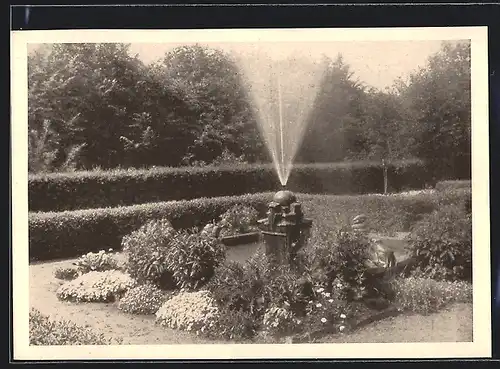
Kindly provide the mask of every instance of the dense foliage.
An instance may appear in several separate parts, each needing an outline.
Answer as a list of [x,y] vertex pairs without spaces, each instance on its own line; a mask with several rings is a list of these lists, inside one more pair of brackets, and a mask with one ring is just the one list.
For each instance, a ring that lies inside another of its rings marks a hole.
[[[270,161],[257,126],[252,102],[248,95],[247,79],[232,55],[217,49],[200,45],[180,46],[169,51],[157,62],[147,65],[131,54],[127,44],[53,44],[30,53],[28,61],[29,109],[29,172],[46,172],[101,168],[197,165]],[[322,60],[323,76],[313,108],[306,120],[309,128],[297,157],[300,162],[335,162],[354,159],[392,160],[417,157],[427,162],[435,179],[470,178],[471,95],[470,90],[470,41],[444,43],[422,68],[413,72],[407,80],[400,79],[387,91],[375,90],[355,79],[352,69],[341,56],[334,60],[326,57]]]
[[427,215],[414,226],[409,237],[410,255],[416,260],[414,274],[418,276],[425,276],[433,279],[450,281],[457,280],[472,281],[472,216],[460,205],[449,205],[442,207]]
[[66,320],[55,320],[37,310],[32,308],[29,314],[29,335],[30,345],[52,346],[59,345],[63,346],[70,345],[108,345],[120,343],[119,339],[116,340],[107,338],[104,335]]
[[404,310],[415,313],[422,314],[427,314],[436,312],[451,303],[472,303],[472,284],[462,281],[455,281],[451,282],[443,281],[438,281],[428,278],[416,278],[411,277],[407,278],[398,278],[390,283],[395,292],[395,300]]

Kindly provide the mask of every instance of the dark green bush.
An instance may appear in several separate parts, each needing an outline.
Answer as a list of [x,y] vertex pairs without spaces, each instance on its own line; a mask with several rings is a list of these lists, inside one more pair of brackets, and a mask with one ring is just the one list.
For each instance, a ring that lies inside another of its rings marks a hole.
[[411,255],[415,260],[413,274],[439,280],[465,280],[470,281],[472,277],[472,218],[461,205],[448,205],[437,210],[427,216],[414,226],[409,237],[409,246]]
[[61,280],[72,280],[76,279],[79,275],[79,272],[77,268],[71,267],[67,267],[65,268],[57,268],[54,272],[54,277]]
[[339,230],[326,230],[313,236],[308,247],[301,252],[307,255],[313,278],[316,283],[325,287],[327,291],[338,290],[336,284],[340,283],[342,286],[342,297],[348,300],[362,297],[365,284],[366,261],[369,259],[369,247],[368,240],[353,233],[341,229]]
[[[271,191],[280,187],[273,165],[247,165],[243,166],[221,167],[155,168],[147,170],[124,170],[57,173],[33,175],[29,176],[29,211],[59,211],[92,208],[125,206],[174,200],[185,200],[203,197],[233,196],[248,193]],[[295,164],[287,185],[291,191],[311,193],[353,194],[379,193],[383,191],[383,173],[380,163],[366,162],[348,163],[312,164]],[[422,188],[426,181],[425,167],[418,161],[395,162],[389,166],[388,174],[391,187],[395,191],[407,188]]]
[[107,345],[120,343],[120,340],[108,339],[102,334],[96,332],[91,329],[85,328],[69,321],[63,320],[54,320],[37,310],[32,308],[29,315],[29,335],[30,345],[52,346],[53,345]]
[[215,269],[225,261],[225,246],[220,243],[216,237],[210,235],[191,231],[178,231],[174,235],[169,245],[164,265],[172,275],[178,287],[189,290],[198,288],[202,286],[211,279],[214,274]]
[[126,271],[136,280],[140,283],[145,283],[149,282],[165,289],[173,289],[175,285],[173,280],[171,271],[168,269],[167,265],[171,244],[176,232],[169,221],[165,219],[156,219],[149,221],[137,230],[123,237],[122,246],[127,255]]
[[257,226],[257,222],[259,218],[259,214],[256,209],[246,204],[237,204],[222,214],[216,225],[220,228],[220,237],[231,236],[237,234],[242,234],[258,230]]
[[272,199],[272,194],[257,194],[232,197],[206,199],[202,198],[194,200],[139,205],[128,207],[94,209],[53,213],[29,213],[29,238],[30,260],[46,260],[76,257],[91,252],[96,252],[104,248],[121,249],[122,238],[134,231],[150,220],[164,218],[169,219],[175,229],[186,229],[194,227],[200,227],[214,220],[235,204],[244,203],[254,207],[264,214],[268,202]]

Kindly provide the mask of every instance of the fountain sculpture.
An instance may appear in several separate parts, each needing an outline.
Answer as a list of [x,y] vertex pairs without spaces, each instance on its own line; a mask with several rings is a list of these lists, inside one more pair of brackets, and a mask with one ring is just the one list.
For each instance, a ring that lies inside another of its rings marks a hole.
[[301,204],[297,201],[296,197],[292,192],[285,190],[281,190],[276,193],[268,206],[267,218],[259,220],[259,226],[265,247],[265,252],[269,259],[278,265],[292,264],[297,253],[306,243],[310,235],[310,230],[312,226],[312,220],[304,218],[302,211]]

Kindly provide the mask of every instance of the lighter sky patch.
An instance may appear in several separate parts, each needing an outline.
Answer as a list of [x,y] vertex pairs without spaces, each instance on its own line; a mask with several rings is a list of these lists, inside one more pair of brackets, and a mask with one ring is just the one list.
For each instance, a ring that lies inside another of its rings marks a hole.
[[[265,53],[275,60],[295,55],[306,57],[318,60],[322,54],[335,59],[340,52],[344,59],[359,80],[368,85],[381,89],[391,86],[396,79],[400,77],[406,78],[412,72],[425,65],[429,56],[435,53],[439,50],[442,41],[430,40],[426,41],[372,41],[362,42],[358,41],[352,42],[316,42],[298,43],[292,42],[270,43],[219,43],[203,44],[232,53],[244,58],[248,54],[256,55]],[[163,57],[165,53],[182,44],[166,43],[159,44],[132,44],[130,49],[132,54],[137,54],[143,62],[148,63],[155,61]]]

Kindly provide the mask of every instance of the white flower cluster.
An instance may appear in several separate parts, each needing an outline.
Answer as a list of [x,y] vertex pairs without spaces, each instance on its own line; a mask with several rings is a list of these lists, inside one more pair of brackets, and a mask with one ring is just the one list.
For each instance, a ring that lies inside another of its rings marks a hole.
[[73,280],[65,283],[57,290],[56,294],[59,299],[64,300],[80,302],[105,302],[112,301],[125,292],[137,284],[129,275],[117,270],[110,270],[99,272],[95,271],[84,274]]
[[117,308],[127,313],[138,314],[154,314],[159,309],[166,298],[165,294],[160,289],[153,285],[149,284],[143,284],[145,285],[140,285],[128,290],[120,300]]
[[214,300],[211,297],[208,291],[198,291],[196,292],[181,292],[165,302],[156,313],[156,322],[161,325],[174,329],[189,331],[198,334],[214,327],[218,319],[219,312]]

